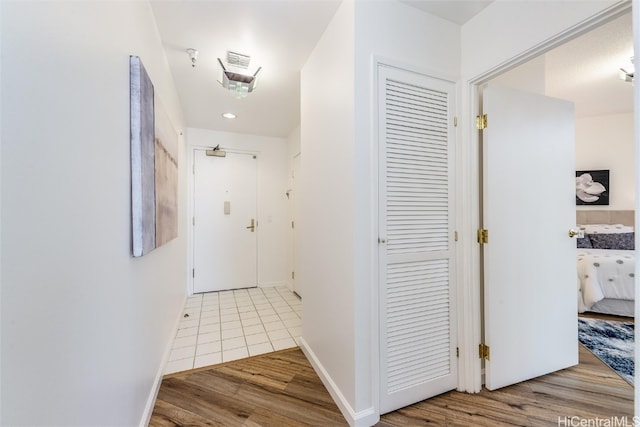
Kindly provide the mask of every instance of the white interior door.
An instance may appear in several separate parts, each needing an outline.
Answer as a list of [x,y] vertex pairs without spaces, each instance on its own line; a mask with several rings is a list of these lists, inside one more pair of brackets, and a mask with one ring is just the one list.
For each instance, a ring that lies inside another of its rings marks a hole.
[[195,149],[194,154],[194,263],[194,293],[251,287],[257,286],[257,220],[256,211],[257,189],[257,163],[256,156],[250,154],[226,152],[226,157],[207,156],[205,150]]
[[576,243],[567,233],[575,224],[575,172],[574,111],[572,103],[535,94],[494,86],[486,86],[482,93],[483,111],[487,116],[487,128],[482,131],[484,164],[483,191],[484,228],[488,230],[488,243],[484,245],[485,344],[489,346],[489,359],[485,361],[485,386],[491,390],[578,364],[576,265]]
[[378,83],[379,127],[379,228],[380,372],[380,412],[385,413],[455,388],[457,383],[454,260],[454,240],[453,165],[454,129],[453,124],[455,83],[380,65]]
[[296,277],[295,272],[298,271],[298,267],[299,233],[296,227],[296,221],[298,217],[299,199],[298,192],[300,187],[299,182],[299,175],[301,159],[301,154],[297,154],[293,159],[292,181],[293,185],[292,192],[292,241],[292,264],[293,268],[292,275],[293,290],[298,296],[302,298],[302,291],[300,282]]

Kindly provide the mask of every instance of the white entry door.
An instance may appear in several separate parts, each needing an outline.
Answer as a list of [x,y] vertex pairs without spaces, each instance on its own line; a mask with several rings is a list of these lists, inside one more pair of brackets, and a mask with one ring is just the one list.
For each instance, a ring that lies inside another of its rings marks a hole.
[[489,346],[489,358],[485,362],[485,386],[492,390],[578,364],[576,261],[576,240],[569,238],[569,230],[575,226],[575,171],[574,110],[572,103],[535,94],[494,86],[487,86],[482,90],[483,113],[487,114],[487,127],[482,131],[484,164],[483,193],[484,228],[488,230],[488,242],[484,246],[485,344]]
[[194,219],[193,223],[194,249],[193,271],[194,293],[251,287],[257,286],[257,222],[256,211],[257,189],[257,161],[255,155],[249,154],[227,152],[226,157],[208,156],[205,150],[195,149],[194,154]]
[[385,66],[380,66],[378,79],[379,131],[379,242],[380,360],[380,413],[386,413],[455,388],[457,384],[454,255],[454,213],[453,192],[455,83]]

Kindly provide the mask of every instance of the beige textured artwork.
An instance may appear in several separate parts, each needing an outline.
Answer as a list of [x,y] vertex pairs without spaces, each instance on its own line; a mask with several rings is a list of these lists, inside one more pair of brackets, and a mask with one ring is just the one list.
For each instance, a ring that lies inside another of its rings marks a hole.
[[155,160],[156,226],[156,248],[177,237],[178,233],[177,190],[178,186],[178,136],[159,100],[155,98]]
[[136,257],[143,256],[156,248],[155,234],[156,226],[155,203],[155,179],[154,116],[154,87],[139,57],[130,56],[130,103],[131,169],[132,227],[132,255]]

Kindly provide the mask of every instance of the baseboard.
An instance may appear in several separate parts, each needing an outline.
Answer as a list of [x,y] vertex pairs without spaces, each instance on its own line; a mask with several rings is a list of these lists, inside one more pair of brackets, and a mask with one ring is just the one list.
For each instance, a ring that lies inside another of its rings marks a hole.
[[260,288],[268,288],[281,286],[285,286],[289,287],[287,283],[288,282],[261,282],[263,283],[259,283],[258,286]]
[[314,352],[306,342],[302,336],[298,340],[299,346],[329,392],[345,419],[351,427],[367,427],[372,426],[379,422],[380,418],[378,413],[375,407],[371,407],[359,412],[355,412],[345,397],[317,358]]
[[171,338],[167,344],[159,367],[153,382],[148,399],[139,424],[140,427],[145,427],[149,425],[150,420],[155,404],[162,380],[165,366],[167,363],[172,349],[173,339],[176,336],[185,306],[186,306],[187,296],[185,296],[173,327]]

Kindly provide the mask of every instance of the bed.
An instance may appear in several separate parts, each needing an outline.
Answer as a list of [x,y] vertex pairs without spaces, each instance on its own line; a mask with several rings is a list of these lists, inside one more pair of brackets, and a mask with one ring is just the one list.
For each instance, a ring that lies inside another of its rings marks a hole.
[[584,238],[577,238],[577,248],[578,304],[579,312],[587,311],[632,317],[634,316],[634,308],[635,286],[634,215],[634,211],[577,211],[577,226],[584,232]]

